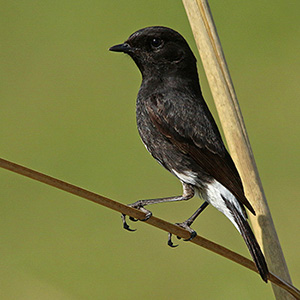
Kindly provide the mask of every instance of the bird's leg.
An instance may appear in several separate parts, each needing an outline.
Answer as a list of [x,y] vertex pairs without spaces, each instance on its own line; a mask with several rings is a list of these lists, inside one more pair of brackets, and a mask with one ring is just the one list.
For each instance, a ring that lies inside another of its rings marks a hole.
[[[177,223],[175,224],[189,231],[191,234],[190,238],[186,239],[183,240],[185,241],[189,241],[193,239],[197,234],[190,226],[200,214],[209,204],[208,202],[204,202],[195,212],[190,218],[185,221],[181,223]],[[172,241],[172,235],[173,234],[169,233],[168,240],[168,245],[171,247],[176,247],[179,245],[174,245]],[[180,239],[180,237],[176,237],[179,239]]]
[[[182,182],[183,188],[183,194],[180,196],[171,197],[154,199],[140,200],[134,203],[130,204],[129,205],[129,206],[140,210],[146,213],[146,217],[142,220],[139,221],[144,221],[145,221],[149,219],[152,215],[152,213],[148,210],[144,208],[144,206],[152,204],[154,204],[166,202],[171,202],[187,200],[191,199],[194,195],[194,190],[192,186]],[[131,229],[130,228],[126,221],[126,215],[122,214],[123,228],[129,231],[135,231]],[[128,218],[133,221],[138,221],[132,217]]]

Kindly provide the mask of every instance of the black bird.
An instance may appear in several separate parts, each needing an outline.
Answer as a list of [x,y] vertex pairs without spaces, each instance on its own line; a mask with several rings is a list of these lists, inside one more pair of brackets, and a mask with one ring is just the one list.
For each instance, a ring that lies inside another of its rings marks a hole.
[[[264,256],[248,223],[245,207],[255,216],[255,211],[245,196],[243,186],[239,174],[231,157],[224,145],[216,124],[203,98],[199,83],[196,63],[196,59],[184,38],[177,32],[169,28],[157,26],[140,29],[134,33],[122,44],[113,46],[108,50],[127,53],[134,61],[142,74],[142,83],[137,97],[136,110],[137,127],[142,140],[150,154],[165,168],[173,174],[182,182],[183,192],[182,196],[137,201],[130,205],[147,213],[147,218],[151,217],[151,212],[143,208],[147,205],[164,202],[188,200],[197,192],[205,201],[199,209],[185,222],[178,224],[191,232],[191,240],[197,233],[189,227],[208,204],[215,207],[231,221],[243,237],[249,249],[251,255],[263,280],[267,282],[269,273]],[[123,224],[125,229],[131,230],[127,224],[123,215]],[[174,246],[169,235],[168,245]]]

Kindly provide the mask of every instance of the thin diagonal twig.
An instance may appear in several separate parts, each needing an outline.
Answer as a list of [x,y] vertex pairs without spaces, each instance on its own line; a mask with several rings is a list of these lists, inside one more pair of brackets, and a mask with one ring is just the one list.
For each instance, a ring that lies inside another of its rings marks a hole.
[[[0,167],[49,185],[73,194],[122,213],[138,219],[145,219],[145,213],[108,198],[86,190],[79,187],[55,178],[14,163],[0,158]],[[258,273],[254,264],[252,261],[226,248],[200,236],[196,236],[191,242],[209,250],[235,262],[249,269]],[[153,216],[145,222],[146,223],[185,239],[190,238],[190,233],[186,230],[178,226]],[[290,284],[282,280],[270,272],[269,280],[275,284],[281,287],[293,295],[296,299],[300,299],[300,291]]]

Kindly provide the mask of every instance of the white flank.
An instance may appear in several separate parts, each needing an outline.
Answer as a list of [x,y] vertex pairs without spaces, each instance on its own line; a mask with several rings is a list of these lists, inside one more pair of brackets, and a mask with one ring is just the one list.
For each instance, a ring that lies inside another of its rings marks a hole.
[[180,173],[172,169],[172,171],[182,182],[193,185],[197,185],[197,183],[196,178],[197,180],[197,174],[193,172],[189,171],[183,172],[185,173]]
[[232,222],[239,232],[240,232],[238,225],[237,225],[231,212],[227,207],[224,200],[223,200],[222,196],[225,198],[235,206],[241,214],[242,217],[244,217],[244,214],[238,201],[235,197],[229,190],[216,180],[215,180],[208,184],[207,185],[206,191],[202,192],[202,196],[204,199],[206,201],[216,208],[221,212]]

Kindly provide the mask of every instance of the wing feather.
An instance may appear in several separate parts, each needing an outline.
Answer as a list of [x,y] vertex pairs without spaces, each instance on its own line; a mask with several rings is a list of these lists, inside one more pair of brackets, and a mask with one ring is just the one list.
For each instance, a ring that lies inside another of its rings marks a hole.
[[[233,193],[240,203],[244,205],[255,215],[254,209],[245,197],[242,183],[238,172],[232,159],[224,145],[214,120],[208,108],[204,102],[199,102],[196,111],[194,103],[190,106],[187,100],[180,105],[185,105],[184,109],[179,108],[175,109],[171,101],[166,102],[161,94],[155,94],[151,96],[151,101],[146,104],[146,109],[151,120],[158,131],[175,146],[182,152],[189,155],[204,171],[218,181]],[[193,107],[191,114],[186,112]],[[180,115],[180,112],[185,112],[185,115]]]

